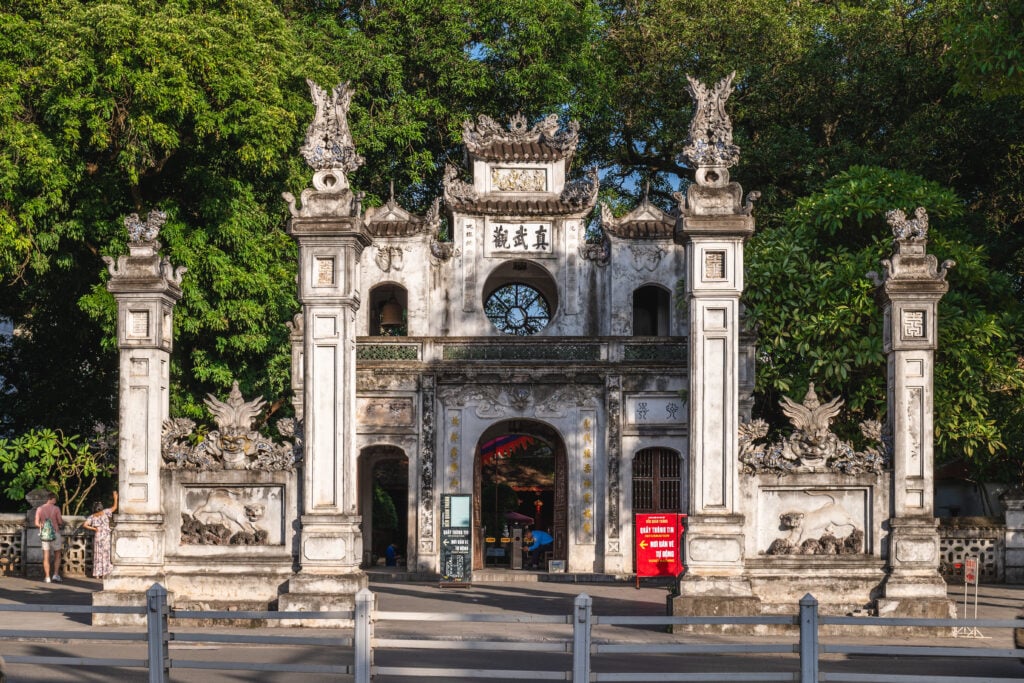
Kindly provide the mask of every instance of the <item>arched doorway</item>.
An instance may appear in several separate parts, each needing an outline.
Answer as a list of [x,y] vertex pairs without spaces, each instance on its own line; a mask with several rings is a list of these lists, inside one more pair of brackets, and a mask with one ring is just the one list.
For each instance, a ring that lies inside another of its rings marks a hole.
[[369,446],[360,453],[360,513],[362,518],[364,566],[372,566],[385,556],[385,552],[389,544],[395,543],[398,555],[404,559],[410,557],[409,537],[409,519],[408,458],[402,449],[394,446]]
[[[681,513],[686,511],[686,480],[681,452],[668,448],[647,448],[637,452],[633,458],[632,479],[632,501],[633,513]],[[634,572],[636,560],[634,555]]]
[[[546,530],[553,536],[553,559],[567,560],[567,470],[565,445],[559,433],[546,423],[530,420],[506,420],[494,424],[485,431],[477,443],[474,462],[474,569],[482,569],[485,563],[486,537],[500,538],[518,524]],[[504,559],[507,566],[509,558],[507,552]]]

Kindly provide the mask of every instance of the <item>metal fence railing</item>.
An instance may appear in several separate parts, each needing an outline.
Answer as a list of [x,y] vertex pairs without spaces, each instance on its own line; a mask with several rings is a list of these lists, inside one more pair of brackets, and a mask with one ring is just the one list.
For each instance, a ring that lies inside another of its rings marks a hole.
[[[107,613],[145,616],[146,632],[0,630],[0,639],[93,640],[146,642],[146,659],[5,655],[8,664],[142,668],[147,670],[149,683],[166,683],[173,669],[212,669],[239,671],[325,674],[365,683],[377,678],[398,679],[488,680],[505,679],[571,681],[575,683],[641,681],[653,683],[684,681],[768,681],[865,683],[1024,683],[1024,677],[993,677],[983,673],[972,677],[969,661],[1012,658],[1024,659],[1024,649],[927,645],[873,645],[821,643],[821,626],[844,627],[844,633],[856,633],[861,626],[927,628],[952,632],[956,628],[1014,629],[1021,626],[1021,621],[841,617],[819,615],[817,600],[808,594],[800,601],[798,614],[748,617],[614,616],[593,615],[592,599],[584,593],[576,597],[571,614],[557,615],[510,613],[391,612],[374,610],[374,594],[364,589],[357,594],[353,611],[302,612],[175,610],[168,607],[166,589],[157,584],[147,592],[145,607],[3,604],[0,612]],[[333,661],[327,664],[182,659],[169,655],[171,642],[323,647]],[[186,633],[170,627],[174,621],[187,619],[286,620],[290,623],[325,619],[348,624],[342,637]],[[798,633],[779,642],[726,643],[692,637],[636,639],[605,637],[612,630],[602,628],[600,640],[593,636],[597,627],[740,626],[788,628]],[[950,675],[822,671],[820,655],[934,659],[943,658],[969,663]],[[451,656],[432,667],[421,662],[414,666],[398,661],[388,665],[375,663],[375,658],[386,659],[388,654],[430,650],[460,657],[472,653],[494,663],[499,652],[552,656],[553,665],[507,668],[451,667]],[[790,670],[750,671],[697,670],[701,659],[682,664],[685,657],[709,655],[787,657]],[[481,637],[477,624],[516,624],[523,638]],[[413,622],[424,624],[413,637],[377,637],[375,629]],[[638,671],[621,670],[652,655],[667,657],[665,666]],[[444,631],[461,621],[474,631],[469,638]],[[536,630],[543,628],[557,632],[540,637]],[[617,661],[616,671],[608,670],[607,661]]]

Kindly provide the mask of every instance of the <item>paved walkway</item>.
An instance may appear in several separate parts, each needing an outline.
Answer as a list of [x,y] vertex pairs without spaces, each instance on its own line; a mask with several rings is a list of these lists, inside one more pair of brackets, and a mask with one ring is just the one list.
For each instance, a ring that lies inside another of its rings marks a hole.
[[[571,612],[574,598],[582,592],[593,598],[593,614],[598,615],[638,615],[665,616],[667,587],[644,583],[638,590],[632,582],[585,582],[585,576],[573,584],[571,576],[549,577],[543,574],[534,574],[537,580],[524,582],[517,576],[501,582],[475,583],[470,587],[441,588],[437,582],[410,581],[400,574],[370,570],[370,589],[376,594],[378,611],[394,611],[468,613],[500,612],[567,615]],[[15,577],[0,577],[0,603],[91,605],[91,594],[101,589],[101,583],[93,579],[66,577],[63,584],[52,584]],[[977,592],[977,619],[1014,619],[1024,606],[1024,585],[994,585],[981,585]],[[27,630],[50,630],[61,631],[94,630],[88,614],[26,613],[1,612],[0,617],[6,629],[14,624]],[[973,588],[968,596],[968,610],[965,616],[963,586],[950,586],[949,598],[957,602],[957,617],[975,618]],[[110,627],[111,631],[135,629]]]
[[[378,612],[423,612],[570,615],[575,597],[584,591],[592,598],[594,615],[665,615],[666,587],[619,582],[571,583],[572,576],[513,576],[516,581],[476,583],[470,587],[442,588],[435,582],[416,582],[390,572],[370,570],[370,588],[376,595]],[[145,630],[139,627],[91,627],[88,614],[28,613],[0,612],[0,630],[46,631],[54,634],[48,642],[0,639],[0,654],[145,658],[144,645],[111,640],[102,635]],[[421,622],[380,621],[375,628],[376,638],[423,638],[425,633],[467,640],[488,639],[539,642],[571,639],[570,624],[479,623],[465,622],[432,625]],[[345,660],[344,647],[225,645],[172,641],[170,647],[173,660],[333,663]],[[0,603],[90,605],[92,593],[102,588],[98,580],[69,578],[60,584],[0,576]],[[594,643],[607,639],[622,643],[794,643],[794,637],[672,634],[657,626],[595,626]],[[10,683],[93,681],[100,683],[132,683],[146,680],[144,672],[134,669],[79,668],[9,664]],[[474,666],[478,668],[508,668],[495,655],[399,650],[379,651],[376,662],[387,667],[415,662],[445,666]],[[990,630],[980,639],[843,636],[822,641],[861,644],[919,644],[996,649],[1012,648],[1010,630]],[[987,585],[979,587],[977,617],[983,619],[1014,619],[1024,603],[1024,586]],[[1020,664],[1014,659],[963,661],[937,659],[929,664],[936,673],[955,673],[1022,682]],[[791,656],[768,656],[760,658],[697,656],[697,671],[745,670],[789,671],[794,665]],[[174,683],[247,682],[275,683],[295,680],[295,674],[220,672],[175,668],[171,676]],[[256,634],[338,638],[350,635],[350,630],[314,629],[175,628],[176,633]],[[890,672],[925,673],[915,662],[883,658],[871,665]],[[869,670],[866,659],[829,655],[829,666],[856,671]],[[666,657],[664,663],[643,656],[650,671],[668,671],[680,661]],[[336,681],[338,676],[302,675],[304,683]],[[612,657],[612,666],[635,666],[635,660]],[[949,596],[962,604],[963,587],[954,587]],[[77,631],[99,640],[81,641],[68,639]],[[551,667],[564,670],[568,664],[554,662]],[[395,678],[382,675],[380,683],[391,683]],[[520,653],[512,653],[514,663],[521,661]],[[973,602],[968,616],[974,617]]]

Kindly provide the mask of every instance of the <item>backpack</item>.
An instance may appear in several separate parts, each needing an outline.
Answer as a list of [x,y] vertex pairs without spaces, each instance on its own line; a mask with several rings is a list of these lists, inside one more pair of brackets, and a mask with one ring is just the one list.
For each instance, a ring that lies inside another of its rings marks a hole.
[[54,541],[56,538],[56,532],[50,519],[46,519],[40,529],[40,540],[46,542]]

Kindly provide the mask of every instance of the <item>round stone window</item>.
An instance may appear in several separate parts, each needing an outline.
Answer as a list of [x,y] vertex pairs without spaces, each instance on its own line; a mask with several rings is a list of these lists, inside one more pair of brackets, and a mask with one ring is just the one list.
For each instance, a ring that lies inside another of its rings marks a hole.
[[549,324],[551,313],[551,309],[547,300],[538,290],[524,283],[513,282],[504,285],[494,290],[485,302],[484,310],[488,318],[497,329],[505,334],[523,336],[536,334]]

